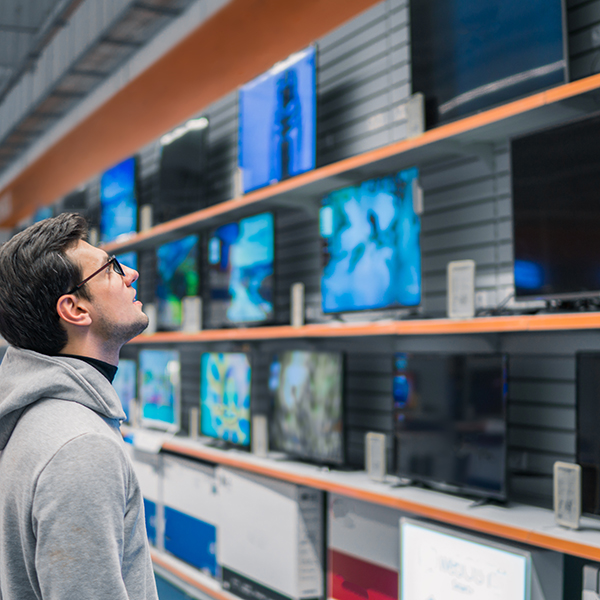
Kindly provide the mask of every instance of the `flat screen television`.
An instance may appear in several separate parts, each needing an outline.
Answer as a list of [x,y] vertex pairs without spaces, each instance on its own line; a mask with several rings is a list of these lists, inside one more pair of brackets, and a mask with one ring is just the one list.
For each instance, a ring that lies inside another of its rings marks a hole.
[[393,390],[396,449],[396,472],[399,476],[446,490],[490,499],[505,500],[507,495],[506,474],[506,412],[507,392],[506,357],[501,355],[435,354],[397,353],[394,358]]
[[137,396],[137,364],[135,360],[127,359],[120,359],[118,365],[118,369],[113,381],[113,385],[121,401],[126,417],[127,422],[131,422],[131,410],[132,402]]
[[596,115],[560,126],[513,139],[511,143],[512,191],[514,253],[514,278],[516,299],[574,299],[598,296],[600,292],[600,242],[598,236],[600,224],[600,204],[597,199],[600,186],[600,116]]
[[600,423],[600,352],[577,352],[576,357],[576,425],[577,436],[576,443],[576,462],[581,466],[582,474],[581,507],[582,513],[592,516],[600,517],[600,437],[598,433],[598,423]]
[[342,355],[338,353],[310,352],[306,351],[288,351],[277,355],[271,365],[270,371],[269,388],[273,396],[273,409],[271,423],[270,442],[272,449],[282,451],[299,458],[324,464],[344,464],[344,447],[343,374]]
[[[117,255],[116,257],[120,264],[124,265],[134,270],[138,271],[138,257],[137,252],[132,251]],[[133,288],[137,290],[137,279],[132,285]]]
[[203,435],[240,446],[250,446],[251,376],[251,366],[247,353],[218,353],[212,352],[202,354],[201,361],[201,391],[200,395],[201,425],[201,431]]
[[209,304],[208,308],[209,320],[213,326],[229,326],[240,324],[270,322],[274,316],[274,221],[272,213],[263,213],[224,225],[211,232],[208,243],[209,281]]
[[311,46],[281,62],[265,73],[240,88],[239,95],[239,165],[242,171],[242,185],[244,193],[314,169],[316,153],[316,103],[315,48]]
[[418,0],[410,3],[412,78],[412,90],[425,95],[428,127],[449,121],[568,81],[564,8],[562,0],[465,0],[458,1],[437,0]]
[[418,169],[414,167],[389,176],[369,180],[357,185],[334,191],[323,198],[320,213],[320,232],[323,251],[323,268],[321,278],[322,309],[324,313],[417,306],[421,299],[420,217],[414,211],[413,200],[418,180]]
[[157,264],[156,281],[157,327],[162,330],[177,330],[181,328],[183,320],[183,298],[198,296],[200,286],[198,265],[199,261],[199,238],[196,234],[181,239],[161,245],[156,251]]
[[166,350],[140,350],[139,355],[139,391],[141,407],[141,422],[142,426],[163,430],[173,433],[179,432],[181,421],[180,355],[178,351]]
[[33,222],[36,223],[54,216],[54,206],[45,206],[47,207],[42,207],[37,210],[34,214],[33,218]]
[[158,175],[159,193],[153,208],[153,223],[162,223],[198,210],[204,206],[207,162],[207,147],[208,119],[202,117],[191,120],[161,138],[161,146],[160,163]]
[[136,161],[134,156],[116,165],[102,174],[100,184],[101,213],[100,222],[100,242],[105,243],[125,240],[136,233],[138,213],[136,187]]

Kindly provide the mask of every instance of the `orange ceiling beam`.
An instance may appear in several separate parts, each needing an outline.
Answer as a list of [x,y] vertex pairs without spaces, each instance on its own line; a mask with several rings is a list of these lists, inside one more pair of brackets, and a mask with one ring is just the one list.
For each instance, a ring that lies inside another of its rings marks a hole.
[[233,0],[74,128],[31,164],[0,192],[0,199],[8,193],[12,198],[12,213],[0,223],[0,227],[11,227],[38,207],[50,204],[93,176],[126,157],[179,123],[272,66],[275,62],[304,47],[378,2],[379,0]]

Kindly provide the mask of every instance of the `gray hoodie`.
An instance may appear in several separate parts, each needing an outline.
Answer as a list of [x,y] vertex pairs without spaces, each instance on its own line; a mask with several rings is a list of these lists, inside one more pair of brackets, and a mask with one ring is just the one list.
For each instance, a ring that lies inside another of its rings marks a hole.
[[118,396],[106,378],[92,366],[76,358],[54,357],[12,347],[7,350],[0,371],[0,600],[157,600],[157,595],[144,524],[143,501],[139,485],[123,446],[118,420],[125,418]]

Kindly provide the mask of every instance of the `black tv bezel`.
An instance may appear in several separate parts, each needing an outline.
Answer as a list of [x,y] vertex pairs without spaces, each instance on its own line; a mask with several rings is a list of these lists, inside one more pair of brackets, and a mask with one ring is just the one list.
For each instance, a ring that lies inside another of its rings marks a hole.
[[[231,448],[250,451],[252,447],[252,419],[254,412],[253,408],[254,388],[254,366],[253,353],[249,351],[226,351],[222,352],[216,351],[206,351],[201,353],[200,358],[200,379],[199,402],[200,415],[199,432],[200,435],[214,440],[220,445]],[[247,444],[242,444],[220,438],[220,437],[211,435],[202,431],[202,374],[202,357],[206,354],[243,354],[247,357],[250,367],[251,382],[250,385],[250,403],[248,420],[250,425]]]
[[[323,275],[325,267],[323,259],[324,247],[326,243],[319,229],[320,253],[319,292],[321,300],[320,305],[320,309],[323,316],[340,317],[344,315],[368,314],[372,315],[383,314],[387,315],[402,311],[403,314],[407,312],[412,313],[418,313],[422,311],[423,307],[423,269],[422,236],[421,232],[422,224],[421,214],[419,214],[420,223],[419,238],[420,269],[419,274],[419,303],[413,305],[395,304],[378,307],[360,308],[343,310],[325,311],[323,307],[323,298],[322,287]],[[376,179],[381,179],[400,174],[400,173],[414,167],[407,167],[392,174],[377,176],[362,180],[353,184],[344,186],[336,189],[321,197],[321,201],[319,210],[323,208],[323,200],[331,193],[344,190],[350,187],[355,187]],[[420,167],[414,165],[419,171],[419,176],[415,179],[420,183]]]
[[[508,471],[507,467],[508,447],[508,353],[490,353],[484,355],[501,358],[503,366],[503,376],[504,380],[503,391],[504,421],[505,430],[504,439],[503,457],[504,469],[502,475],[502,491],[498,493],[470,486],[441,481],[437,479],[400,471],[398,463],[398,436],[395,426],[395,409],[392,409],[392,427],[394,443],[394,474],[402,478],[408,479],[412,482],[420,483],[435,490],[459,495],[503,502],[508,502]],[[435,356],[443,357],[458,356],[465,357],[474,356],[479,357],[483,354],[442,352],[405,352],[404,354]],[[403,352],[396,352],[392,360],[394,361],[397,354],[401,354]]]
[[[203,246],[206,253],[206,281],[203,287],[205,291],[204,296],[209,305],[205,310],[209,315],[211,310],[210,303],[214,302],[211,297],[212,289],[210,280],[213,267],[210,263],[210,251],[209,244],[218,228],[234,223],[240,223],[242,220],[266,214],[271,214],[273,221],[273,269],[272,278],[273,282],[272,289],[273,298],[271,315],[267,319],[261,320],[237,322],[222,321],[216,325],[216,329],[238,329],[248,327],[254,327],[272,324],[276,321],[277,310],[276,295],[277,271],[276,267],[277,263],[276,255],[277,239],[277,219],[276,212],[272,210],[267,210],[261,212],[240,217],[240,218],[228,221],[210,229],[205,237],[205,242]],[[212,322],[210,326],[215,326]]]
[[[166,245],[179,241],[187,237],[196,236],[198,241],[196,242],[197,248],[196,271],[199,280],[197,297],[202,297],[203,282],[202,279],[202,258],[203,238],[202,233],[198,231],[194,231],[187,235],[163,242],[154,248],[155,267],[154,288],[153,292],[154,303],[156,307],[156,325],[157,331],[173,332],[182,331],[183,322],[181,326],[174,328],[165,327],[160,320],[160,313],[158,303],[159,298],[157,292],[159,281],[158,256],[158,250]],[[184,298],[180,298],[181,303]],[[202,306],[200,311],[203,311]]]
[[342,414],[341,419],[342,428],[340,445],[341,449],[341,457],[339,461],[329,460],[323,460],[313,456],[308,456],[275,446],[274,442],[275,438],[271,434],[271,429],[274,425],[274,393],[269,390],[269,394],[271,398],[271,406],[269,422],[269,449],[278,452],[282,452],[291,457],[301,461],[325,467],[342,468],[347,464],[346,431],[347,429],[347,406],[345,389],[346,363],[346,353],[341,351],[329,351],[298,349],[287,349],[273,353],[272,359],[269,363],[269,370],[275,360],[281,362],[280,358],[282,354],[286,353],[299,351],[314,354],[332,354],[340,356],[340,365],[341,369],[340,378],[340,388],[341,398],[340,405]]

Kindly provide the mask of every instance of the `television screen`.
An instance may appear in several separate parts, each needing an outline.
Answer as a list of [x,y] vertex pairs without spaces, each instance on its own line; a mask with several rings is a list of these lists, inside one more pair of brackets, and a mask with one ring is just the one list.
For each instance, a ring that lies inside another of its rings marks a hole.
[[156,251],[157,261],[156,296],[157,310],[157,325],[158,329],[176,330],[181,328],[183,315],[182,304],[183,298],[189,296],[197,296],[199,291],[198,255],[199,249],[199,238],[196,234],[159,246]]
[[421,301],[420,217],[414,211],[413,198],[418,178],[418,168],[410,168],[394,175],[366,181],[360,184],[332,192],[323,199],[320,214],[320,231],[323,249],[323,269],[321,279],[322,309],[324,313],[332,313],[359,310],[417,306]]
[[581,466],[582,472],[581,509],[584,514],[600,516],[600,437],[598,433],[598,425],[600,417],[600,352],[581,352],[576,354],[576,379],[577,449],[576,462]]
[[271,366],[269,387],[273,395],[273,413],[271,421],[271,445],[273,449],[280,450],[299,457],[322,463],[342,464],[344,460],[343,425],[342,368],[342,355],[337,353],[321,353],[302,351],[288,351],[277,356]]
[[181,408],[180,389],[180,352],[167,350],[141,350],[139,354],[139,384],[142,419],[142,425],[175,433],[180,429],[180,412]]
[[[120,264],[124,265],[134,270],[138,271],[138,258],[136,252],[130,251],[132,252],[123,253],[116,256],[116,257]],[[137,290],[137,279],[132,285],[133,288]]]
[[273,296],[274,246],[274,221],[272,213],[264,213],[222,226],[212,232],[208,244],[210,300],[209,307],[210,320],[215,326],[271,321],[274,313]]
[[128,359],[120,359],[118,365],[118,369],[113,381],[113,385],[121,401],[128,422],[131,422],[131,403],[136,397],[136,390],[137,368],[136,361]]
[[448,528],[403,517],[400,521],[400,568],[401,578],[400,600],[431,600],[435,599],[456,600],[468,597],[480,600],[530,600],[538,594],[531,595],[532,556],[529,551],[513,546]]
[[153,219],[155,223],[162,223],[195,211],[203,207],[205,193],[206,147],[208,120],[202,117],[197,119],[193,119],[161,138],[161,151],[159,173],[159,194],[154,206]]
[[465,0],[450,2],[446,0],[419,0],[410,4],[412,75],[412,89],[425,95],[428,126],[454,119],[567,81],[567,69],[562,0]]
[[316,116],[315,47],[310,47],[277,64],[262,75],[242,87],[239,93],[239,165],[242,169],[243,191],[247,192],[315,168],[316,142]]
[[598,237],[600,222],[600,204],[597,199],[600,186],[600,116],[595,116],[511,140],[514,265],[515,294],[517,298],[570,299],[581,297],[597,296],[600,292],[600,244]]
[[248,446],[250,442],[250,414],[251,366],[247,355],[243,353],[204,353],[201,358],[201,394],[200,398],[201,416],[201,434],[242,446]]
[[38,209],[35,213],[33,218],[33,222],[36,223],[46,219],[54,216],[54,206],[47,206]]
[[107,171],[102,175],[100,185],[101,210],[100,227],[100,240],[104,243],[123,240],[133,235],[137,230],[137,207],[135,165],[135,158],[132,157],[118,164]]
[[459,491],[478,496],[502,500],[506,498],[506,402],[507,394],[506,359],[504,355],[416,354],[398,353],[394,358],[393,392],[396,445],[396,469],[397,475],[454,491]]

